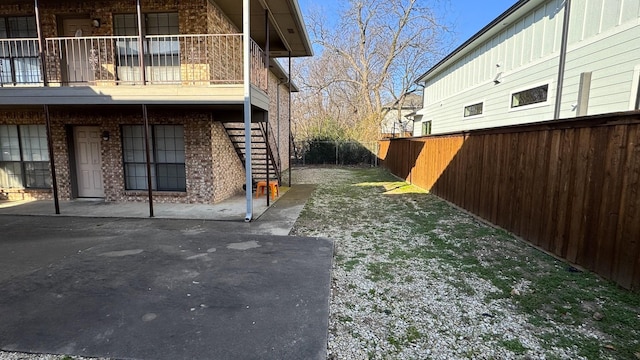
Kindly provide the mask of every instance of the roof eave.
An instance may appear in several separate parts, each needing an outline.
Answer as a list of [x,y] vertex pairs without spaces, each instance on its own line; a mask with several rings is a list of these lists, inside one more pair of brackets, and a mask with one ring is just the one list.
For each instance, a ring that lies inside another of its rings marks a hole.
[[440,70],[440,68],[447,65],[452,62],[452,59],[456,58],[460,55],[465,54],[468,47],[486,35],[498,25],[502,25],[512,16],[527,5],[535,6],[544,1],[545,0],[520,0],[508,9],[462,44],[430,69],[415,80],[414,82],[417,83],[425,82],[429,77]]

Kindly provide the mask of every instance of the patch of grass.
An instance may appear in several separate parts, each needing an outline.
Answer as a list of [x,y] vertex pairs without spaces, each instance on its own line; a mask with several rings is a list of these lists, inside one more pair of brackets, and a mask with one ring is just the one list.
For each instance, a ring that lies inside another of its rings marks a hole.
[[528,349],[517,339],[512,339],[510,340],[502,340],[498,343],[506,349],[518,355],[521,355],[525,353]]
[[355,266],[360,264],[362,262],[358,259],[350,259],[352,260],[345,261],[343,265],[343,268],[347,271],[352,271],[355,267]]
[[369,272],[369,277],[372,281],[391,280],[395,277],[390,273],[393,265],[392,263],[384,262],[376,262],[367,264],[367,269]]

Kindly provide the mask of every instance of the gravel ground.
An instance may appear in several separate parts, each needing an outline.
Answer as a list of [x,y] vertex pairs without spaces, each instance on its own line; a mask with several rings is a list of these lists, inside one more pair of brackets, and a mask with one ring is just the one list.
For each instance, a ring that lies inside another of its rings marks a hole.
[[[505,232],[488,226],[437,198],[402,182],[377,169],[322,168],[311,167],[294,169],[293,184],[313,183],[319,185],[292,231],[295,235],[328,237],[336,240],[330,312],[328,355],[332,359],[640,359],[640,296],[621,291],[589,274],[585,274],[532,248]],[[86,358],[4,352],[0,352],[0,360],[82,360]]]
[[[573,283],[560,284],[554,289],[559,295],[535,302],[544,290],[536,280],[543,274],[573,275],[566,271],[570,266],[528,246],[507,233],[489,226],[415,187],[402,183],[380,170],[317,168],[298,168],[293,173],[293,183],[318,183],[318,187],[295,226],[295,235],[329,237],[336,241],[328,348],[330,359],[608,359],[627,358],[640,348],[637,340],[638,328],[636,324],[630,341],[617,343],[611,334],[603,333],[592,318],[597,311],[606,312],[598,301],[591,309],[583,299],[565,300],[561,295],[564,287]],[[586,291],[608,293],[613,287],[586,273],[592,287]],[[629,311],[630,318],[640,319],[638,306]],[[634,346],[624,352],[618,351],[617,346]],[[537,308],[527,312],[529,302],[536,304]],[[577,291],[575,297],[590,297]],[[609,300],[599,298],[601,304]]]

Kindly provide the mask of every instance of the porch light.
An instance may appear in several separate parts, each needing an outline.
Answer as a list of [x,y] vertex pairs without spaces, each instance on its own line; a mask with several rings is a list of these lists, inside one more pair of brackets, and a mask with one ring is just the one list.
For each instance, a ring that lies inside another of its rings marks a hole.
[[104,141],[108,141],[110,138],[110,133],[107,131],[103,131],[102,134],[102,138]]
[[95,18],[97,19],[92,19],[92,26],[95,28],[99,28],[101,24],[99,19]]

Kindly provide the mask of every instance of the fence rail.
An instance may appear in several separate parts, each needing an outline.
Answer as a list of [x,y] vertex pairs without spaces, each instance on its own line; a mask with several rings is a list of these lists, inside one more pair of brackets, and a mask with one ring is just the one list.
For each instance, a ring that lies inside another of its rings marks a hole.
[[[99,84],[103,85],[142,84],[142,74],[140,64],[140,55],[144,54],[144,71],[147,84],[177,84],[184,85],[207,84],[241,84],[243,80],[243,56],[242,47],[243,37],[239,34],[207,34],[203,35],[168,35],[144,36],[141,51],[138,36],[67,37],[47,38],[44,43],[45,64],[48,82],[55,84]],[[37,39],[0,39],[0,84],[43,84],[41,65]],[[264,58],[264,51],[251,39],[251,83],[266,92],[268,68]]]
[[640,289],[640,112],[583,118],[573,121],[551,122],[534,125],[440,136],[381,141],[379,155],[383,165],[395,174],[479,216],[520,236],[531,243],[614,281],[625,288]]

